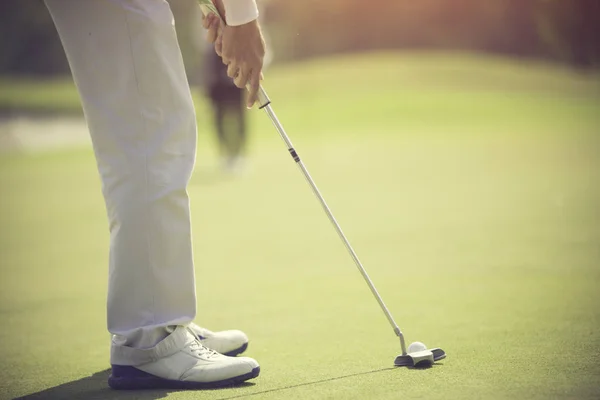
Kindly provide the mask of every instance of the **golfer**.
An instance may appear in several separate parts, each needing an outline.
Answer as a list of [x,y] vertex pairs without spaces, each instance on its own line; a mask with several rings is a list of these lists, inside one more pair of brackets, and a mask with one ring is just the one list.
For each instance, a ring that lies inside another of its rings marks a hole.
[[[236,330],[213,332],[193,324],[196,313],[196,299],[189,202],[187,187],[195,162],[196,136],[196,116],[174,27],[173,16],[166,0],[45,0],[57,28],[81,99],[101,178],[110,231],[109,277],[107,309],[108,329],[112,335],[110,360],[113,368],[108,384],[115,389],[171,388],[201,388],[241,382],[259,375],[259,364],[251,358],[225,356],[238,354],[246,350],[248,339],[244,333]],[[215,0],[215,4],[227,21],[226,26],[214,15],[207,16],[202,23],[234,82],[240,88],[250,85],[246,106],[251,107],[256,101],[265,50],[255,0]]]

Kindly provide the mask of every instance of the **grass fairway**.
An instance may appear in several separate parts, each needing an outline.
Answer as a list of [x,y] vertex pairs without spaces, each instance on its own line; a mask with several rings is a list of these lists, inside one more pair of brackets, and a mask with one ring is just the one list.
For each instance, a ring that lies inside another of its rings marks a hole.
[[[446,350],[449,358],[428,370],[393,369],[392,364],[400,344],[266,116],[252,111],[253,139],[249,172],[236,180],[219,175],[207,121],[201,121],[198,164],[189,189],[192,201],[199,312],[197,322],[212,329],[241,328],[252,338],[248,354],[261,362],[261,377],[242,387],[200,392],[149,391],[130,393],[112,392],[106,386],[109,338],[105,328],[108,234],[92,150],[85,148],[0,155],[0,308],[5,326],[0,332],[0,398],[53,399],[388,399],[411,398],[438,399],[596,399],[600,397],[600,143],[598,79],[548,65],[448,54],[380,54],[321,60],[273,69],[265,81],[277,113],[409,342],[417,340]],[[67,86],[61,93],[67,97],[75,95]],[[199,115],[207,108],[199,103]]]

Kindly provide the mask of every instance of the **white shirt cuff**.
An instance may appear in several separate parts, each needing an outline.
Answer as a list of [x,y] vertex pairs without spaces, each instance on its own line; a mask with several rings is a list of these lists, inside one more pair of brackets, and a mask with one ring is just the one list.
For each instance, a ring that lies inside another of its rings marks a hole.
[[257,19],[259,15],[258,7],[255,0],[223,0],[223,3],[225,10],[227,25],[232,26],[237,26],[242,25]]

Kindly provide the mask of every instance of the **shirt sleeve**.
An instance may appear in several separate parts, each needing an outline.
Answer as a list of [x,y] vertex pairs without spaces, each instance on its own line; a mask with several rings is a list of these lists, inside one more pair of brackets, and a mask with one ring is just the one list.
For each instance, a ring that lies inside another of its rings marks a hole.
[[225,10],[227,25],[232,26],[237,26],[242,25],[257,19],[259,15],[258,6],[257,8],[256,0],[223,0],[223,3]]

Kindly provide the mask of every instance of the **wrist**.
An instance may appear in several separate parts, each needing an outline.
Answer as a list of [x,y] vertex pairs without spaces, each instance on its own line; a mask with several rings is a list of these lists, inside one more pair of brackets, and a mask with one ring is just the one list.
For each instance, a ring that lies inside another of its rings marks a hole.
[[258,7],[255,0],[223,0],[223,3],[225,10],[227,25],[234,26],[243,25],[257,19],[259,15]]

